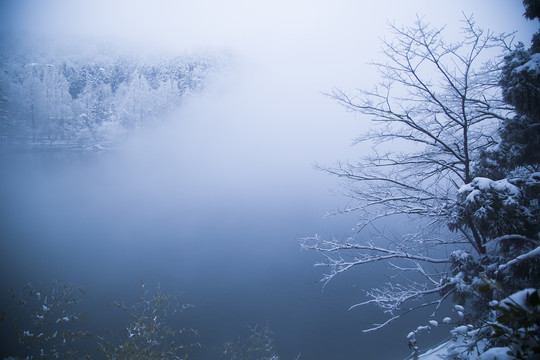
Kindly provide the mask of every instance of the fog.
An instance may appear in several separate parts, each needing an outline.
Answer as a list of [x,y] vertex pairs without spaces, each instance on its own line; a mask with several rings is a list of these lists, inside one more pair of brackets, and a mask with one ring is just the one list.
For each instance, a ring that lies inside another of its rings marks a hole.
[[[96,308],[111,301],[136,299],[140,279],[149,286],[157,284],[195,306],[184,314],[186,323],[199,329],[202,348],[192,354],[194,359],[211,359],[224,341],[237,339],[247,325],[268,324],[274,333],[276,348],[282,359],[292,359],[301,352],[301,359],[403,358],[409,354],[404,335],[417,324],[412,316],[375,334],[362,334],[362,330],[381,319],[373,308],[346,310],[364,296],[364,291],[383,278],[372,275],[381,269],[374,266],[366,273],[352,271],[323,288],[319,281],[324,270],[312,268],[318,257],[299,249],[297,238],[317,233],[345,238],[355,223],[353,217],[322,217],[347,201],[332,194],[339,180],[312,168],[315,163],[331,165],[340,160],[353,160],[369,149],[351,145],[353,137],[369,127],[368,120],[346,112],[321,93],[335,86],[347,89],[372,86],[378,79],[367,63],[380,58],[379,41],[387,35],[387,21],[408,25],[420,15],[433,25],[448,24],[449,31],[457,31],[462,14],[474,14],[478,25],[499,32],[519,31],[515,38],[527,43],[536,25],[523,20],[521,2],[497,1],[386,1],[382,2],[339,1],[142,1],[0,1],[2,35],[31,44],[83,43],[87,41],[104,41],[122,49],[149,54],[218,54],[225,63],[220,71],[211,75],[203,91],[191,95],[158,126],[138,129],[119,141],[113,150],[100,152],[5,151],[1,153],[0,191],[1,289],[23,287],[25,283],[56,279],[81,285],[95,298]],[[107,316],[94,311],[88,323],[115,326]]]

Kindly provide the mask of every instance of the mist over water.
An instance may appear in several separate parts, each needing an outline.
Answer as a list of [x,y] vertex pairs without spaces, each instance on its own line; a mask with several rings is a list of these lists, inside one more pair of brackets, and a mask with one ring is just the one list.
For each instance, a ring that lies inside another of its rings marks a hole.
[[[4,33],[21,30],[67,41],[73,36],[89,36],[93,18],[102,20],[94,29],[96,37],[120,39],[124,45],[154,49],[150,44],[173,51],[225,51],[231,58],[226,70],[212,78],[203,92],[191,96],[178,108],[170,112],[161,124],[135,130],[108,152],[4,151],[0,154],[0,273],[2,290],[56,279],[82,286],[93,298],[87,321],[92,328],[117,327],[116,318],[101,310],[113,301],[136,301],[140,280],[151,287],[157,284],[194,306],[182,315],[186,325],[199,329],[202,348],[192,353],[194,359],[212,359],[224,342],[236,339],[250,325],[268,325],[274,333],[276,349],[282,359],[292,359],[301,352],[301,359],[404,358],[409,352],[404,335],[418,324],[412,316],[377,333],[362,334],[362,330],[382,318],[373,308],[346,310],[362,299],[365,291],[385,278],[380,267],[374,266],[363,272],[349,272],[323,288],[319,281],[325,269],[312,268],[318,257],[300,250],[296,239],[316,233],[345,238],[355,224],[354,217],[322,217],[345,202],[328,191],[336,186],[336,179],[312,168],[315,162],[331,165],[338,160],[356,159],[369,149],[349,147],[352,139],[366,128],[367,122],[343,111],[320,93],[332,87],[369,87],[377,78],[363,65],[377,55],[378,36],[383,37],[386,19],[409,23],[417,13],[426,13],[432,23],[445,23],[440,14],[460,14],[462,9],[479,10],[464,2],[437,8],[429,2],[416,1],[402,8],[396,0],[389,7],[357,4],[349,1],[261,5],[260,9],[249,2],[236,1],[230,8],[210,1],[166,9],[172,4],[161,0],[158,7],[139,0],[130,7],[123,27],[116,23],[126,3],[114,2],[109,8],[100,1],[93,5],[56,1],[47,6],[30,1],[19,7],[3,2]],[[512,8],[514,19],[503,24],[509,6],[500,2],[501,9],[477,14],[479,18],[491,21],[505,31],[521,26],[520,7]],[[0,356],[9,356],[8,345],[2,343]],[[58,16],[59,8],[74,16]],[[173,17],[181,9],[185,17]],[[498,7],[487,1],[482,6]]]
[[[223,343],[245,334],[248,326],[268,324],[275,336],[277,349],[283,358],[293,358],[300,352],[304,358],[347,359],[368,349],[383,333],[372,336],[362,334],[359,322],[372,323],[376,318],[347,310],[374,280],[373,274],[347,276],[323,289],[319,281],[324,269],[313,269],[316,257],[300,250],[296,239],[316,232],[344,237],[355,223],[349,217],[322,218],[325,213],[336,208],[341,201],[328,190],[334,186],[334,179],[312,168],[315,161],[332,162],[336,153],[350,151],[347,127],[328,127],[334,116],[342,117],[342,125],[354,126],[354,121],[316,91],[310,98],[295,99],[296,89],[290,86],[280,90],[281,97],[264,88],[254,91],[256,84],[242,79],[240,74],[231,88],[229,78],[210,87],[207,93],[193,96],[161,125],[134,132],[113,150],[102,152],[23,151],[2,153],[1,209],[2,253],[9,254],[0,265],[4,287],[20,288],[29,281],[46,284],[52,278],[82,286],[93,297],[88,324],[96,328],[114,328],[120,326],[108,312],[107,304],[113,301],[136,302],[140,280],[150,287],[160,283],[165,291],[178,294],[181,300],[195,306],[184,313],[185,323],[199,330],[203,348],[193,353],[195,359],[215,358]],[[389,350],[389,354],[406,355],[405,341]],[[373,347],[373,356],[381,351]]]
[[[113,319],[101,314],[99,307],[113,301],[136,301],[140,279],[149,286],[160,283],[164,290],[180,294],[180,299],[195,306],[184,314],[186,323],[200,331],[203,348],[192,355],[196,358],[212,358],[223,343],[245,333],[248,326],[268,324],[275,333],[276,345],[283,357],[293,358],[299,351],[307,358],[315,358],[324,352],[335,358],[348,358],[356,347],[360,330],[346,310],[362,289],[345,283],[345,291],[333,285],[324,293],[319,282],[322,273],[313,269],[314,257],[300,250],[296,239],[319,229],[330,233],[345,233],[353,225],[340,219],[322,219],[322,215],[336,204],[337,199],[328,193],[333,181],[313,168],[313,153],[322,144],[340,146],[328,133],[314,138],[311,134],[326,121],[312,109],[303,110],[313,124],[300,133],[289,101],[269,96],[249,95],[249,91],[238,89],[215,89],[219,95],[204,95],[191,99],[162,125],[134,133],[115,150],[95,153],[50,151],[2,153],[2,254],[10,254],[2,263],[2,281],[5,287],[19,288],[29,281],[36,283],[57,279],[83,286],[94,298],[94,314],[87,319],[91,326],[113,328],[118,326]],[[341,335],[328,337],[328,331]],[[250,104],[243,109],[238,103]]]
[[[360,334],[346,310],[361,290],[344,283],[345,290],[334,284],[323,293],[317,281],[322,273],[311,268],[315,258],[300,251],[295,238],[315,228],[325,208],[314,199],[308,185],[291,190],[278,177],[273,186],[252,184],[249,173],[258,170],[252,166],[242,180],[249,184],[242,193],[231,187],[229,173],[203,168],[207,162],[200,159],[200,164],[161,152],[145,157],[120,151],[115,153],[88,154],[36,153],[9,154],[9,159],[3,158],[2,167],[11,174],[2,180],[2,254],[10,254],[2,263],[2,281],[5,286],[17,288],[29,281],[37,283],[55,279],[82,285],[95,299],[96,305],[114,301],[135,301],[139,279],[150,286],[159,283],[168,291],[181,294],[181,299],[194,305],[185,315],[189,324],[200,331],[201,341],[208,351],[228,340],[233,340],[249,325],[268,323],[276,335],[277,346],[284,356],[292,357],[298,352],[315,357],[323,351],[334,356],[342,351],[346,359]],[[116,324],[95,314],[105,327],[115,328]],[[337,338],[327,336],[328,330],[340,334]],[[337,221],[335,232],[344,226]],[[198,355],[206,359],[204,348]],[[91,316],[87,322],[96,323]]]

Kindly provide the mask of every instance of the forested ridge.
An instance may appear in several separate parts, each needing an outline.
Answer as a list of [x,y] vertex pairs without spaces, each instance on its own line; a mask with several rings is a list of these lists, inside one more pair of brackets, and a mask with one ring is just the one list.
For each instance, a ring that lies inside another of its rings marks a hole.
[[4,144],[8,143],[28,147],[57,146],[81,148],[105,146],[130,129],[161,122],[168,112],[178,107],[186,96],[202,89],[209,73],[216,66],[216,59],[208,56],[135,55],[103,45],[86,46],[74,45],[64,49],[42,47],[31,51],[21,46],[4,44],[0,62],[0,141]]

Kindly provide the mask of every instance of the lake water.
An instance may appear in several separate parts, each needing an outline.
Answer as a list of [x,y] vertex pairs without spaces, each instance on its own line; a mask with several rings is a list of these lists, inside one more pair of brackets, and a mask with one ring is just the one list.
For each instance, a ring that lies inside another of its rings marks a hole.
[[[338,200],[326,190],[333,179],[314,170],[305,171],[311,178],[297,177],[288,183],[286,176],[269,172],[250,175],[249,164],[244,175],[233,180],[217,166],[201,161],[189,161],[175,153],[117,150],[101,153],[29,151],[3,152],[1,156],[0,219],[2,293],[9,288],[22,288],[28,282],[45,284],[55,279],[81,286],[93,298],[88,305],[88,327],[94,329],[123,329],[108,305],[113,301],[136,302],[142,280],[149,288],[160,284],[165,292],[177,294],[181,300],[194,306],[182,314],[182,325],[198,329],[201,348],[191,353],[193,359],[218,359],[223,343],[247,334],[247,326],[266,325],[274,332],[275,347],[281,359],[293,359],[301,352],[301,359],[400,359],[409,354],[405,336],[418,323],[412,318],[376,333],[363,334],[361,330],[384,317],[377,309],[367,308],[348,311],[348,307],[364,298],[364,291],[383,279],[382,268],[375,266],[349,272],[323,288],[319,280],[324,270],[312,267],[319,257],[299,248],[297,238],[315,233],[345,235],[353,223],[351,218],[321,218],[325,212],[333,209]],[[11,344],[5,336],[0,357],[10,356]]]

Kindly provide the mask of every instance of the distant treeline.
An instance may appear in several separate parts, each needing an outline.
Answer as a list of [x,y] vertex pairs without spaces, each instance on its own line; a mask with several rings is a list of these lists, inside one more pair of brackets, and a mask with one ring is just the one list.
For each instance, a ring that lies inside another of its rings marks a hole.
[[130,129],[158,122],[170,111],[178,106],[185,96],[203,88],[208,73],[215,68],[216,60],[209,57],[157,57],[148,57],[119,54],[103,49],[77,52],[71,49],[71,55],[60,55],[50,52],[36,51],[25,53],[20,50],[2,49],[0,60],[0,142],[28,145],[63,144],[93,145],[106,143]]

